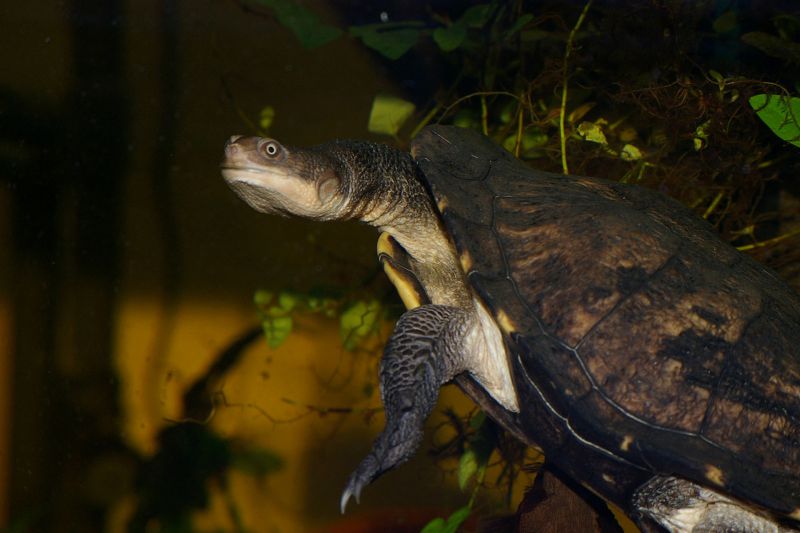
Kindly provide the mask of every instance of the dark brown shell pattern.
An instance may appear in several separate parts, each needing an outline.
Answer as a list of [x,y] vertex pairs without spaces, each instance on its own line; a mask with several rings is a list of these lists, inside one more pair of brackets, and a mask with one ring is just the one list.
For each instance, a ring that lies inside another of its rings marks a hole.
[[[589,444],[632,468],[683,476],[799,520],[800,516],[800,297],[774,273],[720,240],[711,227],[677,202],[652,190],[604,180],[552,174],[533,170],[476,132],[438,126],[423,130],[411,149],[426,178],[460,256],[469,284],[492,311],[525,375],[514,376],[517,388],[532,387],[567,424],[575,442]],[[537,427],[524,427],[535,441]]]

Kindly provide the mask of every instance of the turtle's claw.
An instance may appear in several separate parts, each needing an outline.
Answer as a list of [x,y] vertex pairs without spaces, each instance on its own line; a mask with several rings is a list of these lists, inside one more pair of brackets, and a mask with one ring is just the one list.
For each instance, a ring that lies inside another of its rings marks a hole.
[[359,503],[361,487],[353,487],[353,483],[352,478],[343,492],[341,497],[340,504],[340,510],[341,514],[344,514],[346,509],[347,504],[353,495],[357,503]]
[[358,503],[362,489],[384,473],[396,467],[409,459],[420,445],[422,438],[422,426],[424,419],[412,411],[403,412],[400,417],[389,416],[389,422],[384,430],[376,440],[370,452],[351,475],[340,500],[340,509],[343,514],[348,502],[353,495]]
[[352,495],[359,504],[361,490],[380,474],[375,458],[372,451],[362,462],[356,470],[351,474],[346,487],[342,494],[340,502],[340,510],[343,515],[347,505]]

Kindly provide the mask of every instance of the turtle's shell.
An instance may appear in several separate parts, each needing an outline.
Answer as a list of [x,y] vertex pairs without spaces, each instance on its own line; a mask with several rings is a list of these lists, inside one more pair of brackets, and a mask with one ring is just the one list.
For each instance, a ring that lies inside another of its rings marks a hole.
[[411,149],[423,173],[458,253],[470,287],[492,312],[505,336],[522,410],[510,423],[543,448],[549,460],[612,501],[627,507],[633,490],[655,472],[684,477],[795,519],[800,519],[800,297],[771,271],[720,240],[712,228],[679,203],[652,190],[599,179],[552,174],[533,170],[481,135],[459,128],[435,126],[421,132]]

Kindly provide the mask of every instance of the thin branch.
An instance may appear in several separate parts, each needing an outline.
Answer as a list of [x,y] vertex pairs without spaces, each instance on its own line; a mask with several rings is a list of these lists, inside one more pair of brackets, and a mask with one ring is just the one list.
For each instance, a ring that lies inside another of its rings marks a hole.
[[771,246],[786,239],[794,236],[800,234],[800,228],[793,230],[788,232],[777,236],[773,238],[762,241],[758,241],[747,245],[738,246],[737,249],[740,251],[746,251],[758,248]]
[[564,174],[569,174],[566,153],[566,140],[564,127],[566,111],[566,103],[568,91],[568,62],[575,36],[583,22],[593,0],[588,0],[583,9],[575,25],[571,31],[567,40],[564,58],[560,116],[559,119],[559,128],[561,148],[562,169]]

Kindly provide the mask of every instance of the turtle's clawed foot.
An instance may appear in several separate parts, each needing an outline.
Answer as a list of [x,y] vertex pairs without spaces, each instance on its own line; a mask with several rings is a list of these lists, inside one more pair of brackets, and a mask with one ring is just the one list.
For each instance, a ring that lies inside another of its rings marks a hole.
[[358,503],[362,489],[384,473],[396,467],[409,459],[415,452],[421,443],[423,435],[423,425],[430,412],[429,402],[417,402],[410,390],[400,399],[400,410],[390,411],[387,405],[387,426],[374,443],[371,451],[351,475],[341,497],[340,508],[343,514],[352,495]]
[[[375,442],[369,454],[352,474],[342,495],[340,505],[343,513],[351,495],[358,501],[361,490],[383,473],[403,463],[413,455],[422,441],[424,424],[436,404],[439,388],[445,382],[464,369],[456,348],[465,323],[463,312],[456,308],[437,305],[423,305],[404,314],[397,323],[394,333],[387,343],[381,363],[380,375],[382,400],[385,408],[386,426]],[[453,347],[453,351],[444,350],[448,345]]]

